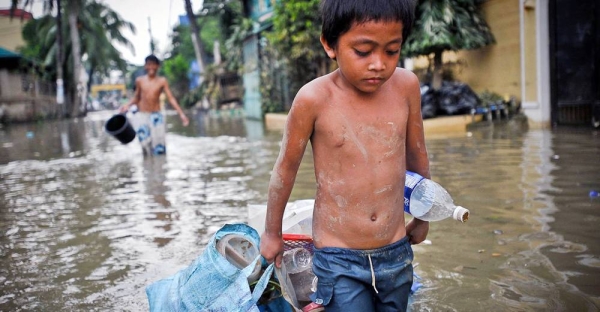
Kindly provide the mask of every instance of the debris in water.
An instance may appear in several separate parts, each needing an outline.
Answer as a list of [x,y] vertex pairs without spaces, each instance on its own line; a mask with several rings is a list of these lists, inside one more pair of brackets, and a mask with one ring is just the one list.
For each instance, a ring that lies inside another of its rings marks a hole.
[[29,131],[26,133],[26,137],[30,139],[33,138],[34,138],[34,133],[33,131]]
[[506,245],[507,243],[503,240],[498,240],[498,245]]
[[16,227],[9,229],[6,233],[5,235],[8,236],[14,235],[14,234],[18,233],[20,228],[19,227]]
[[502,235],[503,233],[503,231],[501,230],[497,230],[499,229],[495,230],[492,232],[496,235]]
[[480,249],[479,248],[478,253],[484,253],[485,251],[485,249]]
[[498,257],[502,255],[501,253],[492,253],[492,255],[491,253],[492,257]]
[[556,160],[560,159],[560,156],[559,155],[555,155],[552,157],[555,161]]
[[600,197],[600,195],[598,191],[592,190],[589,193],[589,197],[591,198]]
[[417,275],[417,274],[413,272],[413,283],[411,289],[411,293],[414,293],[423,286],[421,282],[420,284],[421,277]]

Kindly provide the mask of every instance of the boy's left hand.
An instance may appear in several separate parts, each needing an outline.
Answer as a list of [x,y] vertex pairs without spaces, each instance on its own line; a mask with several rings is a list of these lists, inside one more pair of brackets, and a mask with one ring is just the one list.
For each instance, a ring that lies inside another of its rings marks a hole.
[[406,225],[406,230],[408,237],[409,235],[409,240],[411,244],[418,244],[422,242],[426,239],[428,233],[429,227],[429,222],[424,221],[414,218]]
[[183,126],[186,127],[189,125],[189,120],[185,114],[180,114],[180,117],[182,121]]

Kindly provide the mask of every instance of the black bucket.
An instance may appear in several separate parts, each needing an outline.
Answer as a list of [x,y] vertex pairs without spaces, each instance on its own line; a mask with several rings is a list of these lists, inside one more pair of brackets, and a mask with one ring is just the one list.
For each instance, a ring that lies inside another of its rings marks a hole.
[[105,131],[109,134],[113,136],[121,142],[121,143],[126,144],[130,143],[135,137],[136,133],[135,131],[124,114],[118,114],[113,116],[106,122],[105,127]]

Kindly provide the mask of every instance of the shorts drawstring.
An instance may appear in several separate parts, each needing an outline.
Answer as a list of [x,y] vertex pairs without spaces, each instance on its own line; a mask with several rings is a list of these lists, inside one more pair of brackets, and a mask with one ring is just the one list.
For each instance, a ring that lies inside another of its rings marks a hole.
[[372,281],[372,285],[376,293],[378,294],[378,291],[376,287],[376,282],[374,269],[372,261],[371,256],[372,255],[368,254],[368,257],[370,265]]

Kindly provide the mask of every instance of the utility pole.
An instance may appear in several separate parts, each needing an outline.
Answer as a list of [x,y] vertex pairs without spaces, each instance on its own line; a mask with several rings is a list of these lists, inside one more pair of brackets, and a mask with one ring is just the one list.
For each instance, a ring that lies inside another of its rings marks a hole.
[[148,21],[148,30],[150,38],[150,48],[151,54],[155,55],[156,45],[152,34],[151,25],[151,20],[150,16],[147,17]]
[[[202,41],[201,43],[199,28],[196,20],[196,16],[192,8],[191,0],[185,0],[185,5],[186,15],[187,15],[190,26],[192,42],[194,47],[195,55],[199,66],[202,71],[206,71],[205,65],[203,61],[203,52]],[[200,78],[202,81],[202,74]]]

